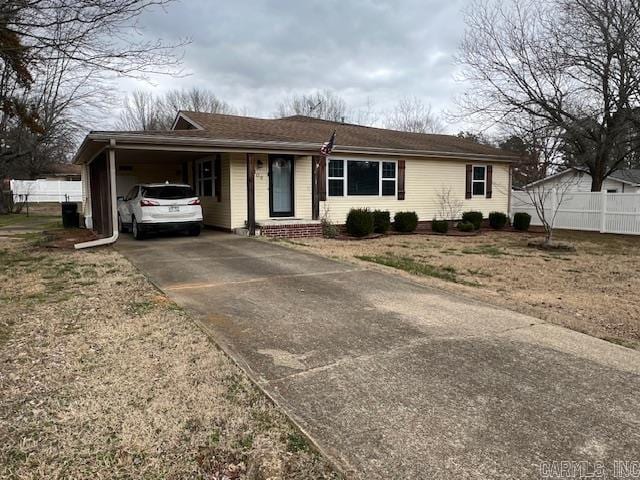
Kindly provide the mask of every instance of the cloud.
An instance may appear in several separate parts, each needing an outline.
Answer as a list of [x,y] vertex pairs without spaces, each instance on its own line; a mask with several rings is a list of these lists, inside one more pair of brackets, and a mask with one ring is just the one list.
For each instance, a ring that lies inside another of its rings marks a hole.
[[[214,2],[210,0],[183,0],[169,5],[165,10],[146,13],[140,21],[144,34],[152,38],[159,37],[169,41],[189,37],[192,43],[185,48],[185,67],[190,74],[187,78],[174,79],[159,77],[154,79],[160,91],[178,87],[196,85],[212,89],[219,97],[245,111],[259,116],[270,116],[282,98],[291,93],[306,93],[319,89],[331,89],[341,96],[354,108],[362,108],[369,99],[380,110],[389,110],[403,96],[416,96],[433,105],[435,111],[451,107],[452,98],[463,87],[454,81],[455,68],[452,59],[463,32],[461,13],[464,1],[418,0],[386,1],[374,0],[239,0]],[[147,86],[124,82],[124,89]]]

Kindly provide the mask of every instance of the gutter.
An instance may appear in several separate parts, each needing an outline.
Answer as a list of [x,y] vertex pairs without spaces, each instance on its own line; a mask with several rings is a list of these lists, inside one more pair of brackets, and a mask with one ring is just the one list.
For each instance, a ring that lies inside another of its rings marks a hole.
[[110,142],[110,148],[108,152],[109,158],[110,187],[111,199],[112,221],[112,235],[109,237],[80,243],[73,245],[76,250],[112,244],[115,243],[119,236],[118,225],[117,199],[116,190],[115,152],[115,141],[113,138]]
[[[146,145],[162,143],[166,145],[219,148],[226,148],[242,150],[255,150],[248,153],[260,153],[264,150],[283,150],[304,151],[313,154],[319,152],[321,144],[317,143],[274,141],[264,141],[229,139],[216,139],[212,138],[169,136],[137,134],[133,135],[126,132],[105,132],[93,132],[88,134],[73,160],[74,163],[80,163],[81,152],[89,141],[106,142],[117,139],[120,144],[120,148],[127,148],[123,143]],[[492,161],[497,162],[514,162],[519,158],[502,155],[424,150],[395,149],[376,147],[364,147],[337,145],[332,152],[336,154],[344,153],[402,156],[407,157],[423,157],[452,158],[464,160]]]

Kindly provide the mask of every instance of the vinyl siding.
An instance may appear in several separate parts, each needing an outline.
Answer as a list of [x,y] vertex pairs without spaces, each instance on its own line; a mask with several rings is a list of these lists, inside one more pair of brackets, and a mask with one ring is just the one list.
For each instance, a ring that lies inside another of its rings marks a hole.
[[[451,187],[452,196],[462,201],[461,211],[480,210],[486,216],[493,211],[508,212],[509,166],[504,164],[493,164],[493,179],[492,198],[478,197],[465,200],[465,161],[441,160],[407,159],[405,170],[405,200],[400,201],[395,197],[364,196],[338,197],[327,197],[328,201],[319,203],[321,216],[325,213],[334,223],[343,224],[350,209],[360,207],[388,210],[393,214],[398,211],[416,211],[420,220],[432,220],[439,212],[438,192],[444,187]],[[246,155],[242,154],[230,154],[231,228],[243,228],[247,217],[246,176]],[[312,219],[312,195],[311,176],[312,160],[310,156],[296,156],[294,169],[295,187],[295,218]],[[262,160],[263,166],[256,171],[256,218],[258,222],[269,218],[268,159],[267,155],[258,155],[257,159]],[[341,156],[340,159],[366,159],[358,156]],[[487,165],[488,163],[475,162],[476,165]]]
[[[465,199],[466,162],[454,160],[405,159],[405,200],[399,200],[394,196],[371,196],[327,197],[327,201],[320,203],[320,215],[326,215],[333,223],[344,224],[350,208],[364,208],[389,210],[392,216],[399,211],[415,211],[421,221],[429,221],[436,217],[439,211],[438,193],[444,188],[451,188],[451,196],[463,202],[461,211],[476,210],[480,211],[486,216],[493,211],[507,212],[509,199],[509,166],[504,164],[493,164],[493,179],[492,198],[476,197]],[[333,158],[367,160],[363,157],[339,156]],[[474,162],[473,165],[487,165],[490,163]]]
[[246,176],[246,153],[232,153],[230,156],[230,201],[231,205],[230,228],[240,228],[244,227],[247,216],[247,199]]
[[295,184],[295,217],[303,219],[312,219],[312,156],[298,156],[295,160],[294,180]]
[[[138,162],[117,162],[116,165],[117,170],[116,175],[116,191],[118,196],[125,196],[133,186],[137,184],[172,182],[182,182],[182,171],[181,163],[167,163],[160,166],[156,163],[150,162],[146,163]],[[125,171],[121,171],[117,168],[121,165],[125,165],[131,168],[131,170]]]
[[231,228],[231,221],[230,184],[229,169],[230,161],[229,154],[225,153],[221,155],[221,184],[220,201],[216,201],[216,197],[201,197],[201,202],[203,210],[203,219],[205,225],[225,228]]
[[[247,217],[246,176],[246,154],[231,154],[230,172],[231,184],[231,228],[244,228]],[[312,203],[311,178],[312,158],[308,156],[296,156],[294,162],[294,217],[304,219],[311,219],[312,213]],[[262,167],[256,167],[255,190],[256,222],[270,218],[269,207],[269,170],[267,154],[256,154],[256,161],[262,161]]]

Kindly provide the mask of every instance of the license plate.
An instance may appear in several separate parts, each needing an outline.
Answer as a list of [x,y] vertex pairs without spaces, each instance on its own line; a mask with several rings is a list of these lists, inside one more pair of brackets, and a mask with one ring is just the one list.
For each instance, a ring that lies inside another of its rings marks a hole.
[[180,209],[179,206],[169,206],[169,212],[179,212]]

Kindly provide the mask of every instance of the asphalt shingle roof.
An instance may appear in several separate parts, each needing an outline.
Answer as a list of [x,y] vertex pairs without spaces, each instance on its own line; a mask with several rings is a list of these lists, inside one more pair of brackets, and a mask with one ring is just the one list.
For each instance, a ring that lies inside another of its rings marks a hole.
[[612,178],[636,184],[640,184],[640,169],[623,169],[625,170],[620,170],[612,173],[610,176]]
[[200,125],[205,131],[189,130],[173,131],[185,133],[190,136],[202,136],[206,137],[243,140],[321,143],[327,141],[334,129],[336,130],[336,146],[363,147],[456,153],[495,155],[514,157],[512,153],[451,135],[411,133],[323,120],[302,116],[294,116],[277,119],[266,119],[229,115],[184,111],[184,115]]

